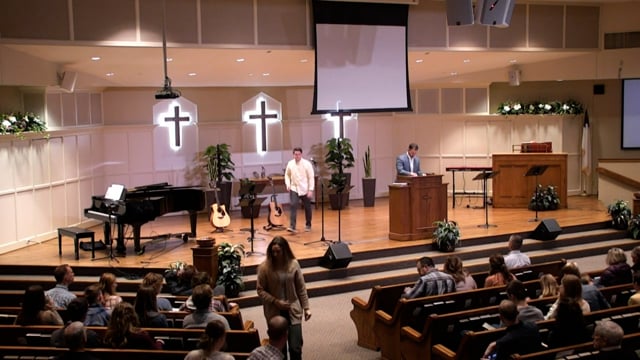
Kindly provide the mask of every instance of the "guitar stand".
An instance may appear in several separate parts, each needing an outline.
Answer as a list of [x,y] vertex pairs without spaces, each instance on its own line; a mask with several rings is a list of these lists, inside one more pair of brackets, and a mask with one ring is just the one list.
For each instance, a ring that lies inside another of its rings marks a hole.
[[305,243],[302,245],[308,245],[320,242],[328,246],[330,244],[336,243],[334,241],[325,239],[325,234],[324,236],[325,230],[324,209],[324,183],[321,178],[320,180],[321,186],[321,238],[318,240]]

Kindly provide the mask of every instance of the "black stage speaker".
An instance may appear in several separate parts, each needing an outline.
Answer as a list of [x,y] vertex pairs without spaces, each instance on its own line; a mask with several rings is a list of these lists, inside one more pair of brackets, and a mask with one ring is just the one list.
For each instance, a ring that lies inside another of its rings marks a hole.
[[484,25],[489,25],[499,27],[509,27],[516,0],[479,0],[478,3],[481,7],[480,9],[479,22]]
[[542,219],[541,221],[532,234],[532,239],[545,240],[553,240],[563,231],[555,219]]
[[341,243],[336,243],[330,244],[320,264],[325,267],[330,269],[341,268],[346,268],[350,262],[352,258],[352,254],[346,243],[339,242]]
[[473,25],[474,21],[474,11],[473,7],[472,0],[446,0],[447,24],[451,26]]

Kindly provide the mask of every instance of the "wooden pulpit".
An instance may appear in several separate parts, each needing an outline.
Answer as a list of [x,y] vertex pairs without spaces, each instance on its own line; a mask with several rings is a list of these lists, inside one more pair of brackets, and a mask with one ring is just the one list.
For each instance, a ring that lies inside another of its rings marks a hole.
[[432,222],[447,219],[447,183],[442,182],[442,175],[427,175],[418,177],[398,176],[396,183],[389,184],[389,238],[393,240],[405,240],[430,239],[435,228]]
[[206,271],[211,277],[212,284],[216,284],[217,280],[218,270],[218,245],[214,245],[210,247],[200,247],[200,246],[192,248],[193,256],[193,265],[200,271]]

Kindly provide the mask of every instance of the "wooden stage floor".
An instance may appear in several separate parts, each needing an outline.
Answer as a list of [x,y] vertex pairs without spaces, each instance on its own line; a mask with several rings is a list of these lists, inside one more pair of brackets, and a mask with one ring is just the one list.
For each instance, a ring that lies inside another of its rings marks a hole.
[[[127,241],[127,256],[117,258],[118,262],[108,259],[104,250],[96,253],[96,260],[92,261],[89,251],[80,250],[80,260],[74,259],[72,238],[63,238],[62,257],[58,256],[57,237],[40,243],[33,243],[24,248],[0,255],[0,264],[55,265],[66,263],[78,266],[100,266],[166,268],[170,262],[181,260],[192,264],[192,248],[196,246],[194,238],[185,243],[177,238],[162,238],[154,240],[141,240],[146,249],[144,255],[134,255],[132,239]],[[362,201],[351,200],[348,208],[340,212],[340,220],[337,211],[330,210],[326,203],[324,214],[324,235],[326,240],[338,240],[339,234],[342,241],[347,242],[352,253],[420,244],[430,244],[431,240],[397,241],[388,239],[388,198],[378,198],[374,207],[363,207]],[[449,219],[457,221],[461,229],[462,240],[472,238],[532,231],[539,223],[529,221],[535,217],[535,212],[524,209],[495,209],[490,206],[487,210],[488,223],[498,226],[486,228],[477,226],[486,224],[484,208],[475,208],[482,205],[482,199],[457,197],[455,210],[449,197],[448,211]],[[292,234],[282,230],[265,231],[262,227],[267,224],[268,209],[263,207],[258,218],[254,219],[255,237],[252,250],[264,253],[269,242],[275,235],[281,235],[290,241],[295,255],[301,259],[320,257],[325,253],[327,245],[319,241],[322,236],[321,208],[314,210],[312,231]],[[561,227],[610,220],[605,207],[593,196],[574,196],[568,198],[568,208],[547,212],[539,212],[538,219],[555,218]],[[199,216],[197,226],[198,238],[212,236],[218,242],[242,243],[248,251],[252,245],[248,242],[250,219],[241,219],[240,211],[230,213],[232,219],[231,223],[224,233],[213,233],[208,217],[204,213]],[[142,236],[151,236],[188,231],[188,216],[163,216],[142,226]],[[243,259],[243,265],[248,266],[258,264],[264,260],[264,255],[254,254]],[[298,211],[298,227],[303,229],[304,219],[303,211]],[[102,238],[102,227],[93,227],[97,240]],[[338,232],[338,219],[342,224]]]

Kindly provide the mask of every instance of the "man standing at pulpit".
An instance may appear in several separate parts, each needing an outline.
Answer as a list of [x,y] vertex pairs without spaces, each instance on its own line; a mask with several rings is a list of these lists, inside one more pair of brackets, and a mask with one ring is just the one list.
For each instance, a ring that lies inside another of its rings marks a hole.
[[415,143],[409,144],[407,152],[398,156],[396,161],[397,173],[398,175],[409,176],[418,176],[422,175],[420,168],[420,159],[416,156],[419,146]]
[[311,201],[313,194],[315,184],[314,179],[314,170],[310,161],[302,158],[302,150],[299,146],[293,149],[293,159],[289,161],[286,168],[284,177],[287,190],[290,195],[290,226],[287,230],[293,233],[297,232],[296,227],[296,218],[299,201],[303,201],[305,213],[305,231],[310,231],[312,218]]

